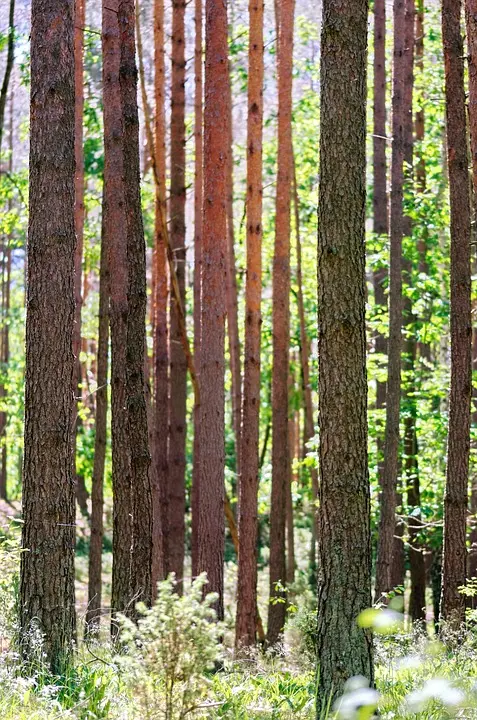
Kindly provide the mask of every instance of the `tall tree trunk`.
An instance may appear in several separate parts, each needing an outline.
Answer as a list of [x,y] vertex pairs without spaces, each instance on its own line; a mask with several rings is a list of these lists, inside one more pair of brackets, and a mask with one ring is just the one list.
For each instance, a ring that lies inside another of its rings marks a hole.
[[[77,436],[82,424],[79,413],[82,393],[82,369],[80,357],[82,344],[81,337],[82,283],[82,270],[84,235],[85,210],[84,205],[84,159],[83,150],[84,72],[84,33],[86,0],[75,0],[75,34],[74,38],[75,60],[75,228],[77,240],[75,255],[75,320],[73,342],[73,350],[76,360],[76,366],[73,390],[76,396],[77,412],[75,427],[75,461],[77,465],[76,447]],[[78,504],[83,515],[89,517],[88,502],[89,493],[86,488],[84,476],[76,471],[76,492]]]
[[223,618],[224,500],[224,364],[227,254],[226,237],[226,181],[228,145],[227,128],[228,47],[227,38],[227,7],[221,0],[206,0],[205,88],[204,129],[204,189],[201,322],[202,336],[207,341],[201,344],[200,361],[201,395],[199,439],[200,437],[199,531],[198,572],[207,572],[209,590],[218,593],[216,608],[219,619]]
[[[194,129],[195,151],[194,176],[194,288],[193,292],[194,302],[193,316],[194,324],[194,355],[196,368],[200,368],[201,326],[201,279],[202,257],[202,214],[203,192],[203,139],[202,135],[203,115],[203,72],[202,39],[203,26],[202,15],[202,0],[195,0],[195,35],[194,58],[195,91],[194,102]],[[200,408],[197,397],[195,397],[194,408],[193,472],[191,498],[191,523],[192,527],[191,538],[192,573],[193,578],[197,575],[198,561],[199,492],[200,470],[200,447],[199,436]]]
[[88,589],[88,608],[86,616],[86,632],[98,633],[100,624],[102,592],[102,556],[103,534],[103,494],[107,433],[108,384],[109,328],[109,297],[108,238],[106,231],[108,221],[105,217],[105,205],[103,196],[99,291],[98,339],[97,352],[97,381],[95,419],[95,435],[94,458],[92,481]]
[[317,657],[320,661],[317,702],[317,718],[321,717],[331,698],[341,695],[345,681],[360,674],[373,683],[372,643],[367,631],[358,626],[356,618],[371,602],[370,496],[367,460],[367,399],[365,309],[365,192],[367,1],[355,0],[344,5],[338,0],[324,0],[321,43],[321,77],[327,80],[323,83],[321,104],[318,263],[320,494],[318,553],[321,576],[318,593]]
[[[302,386],[304,405],[303,456],[305,458],[308,451],[308,444],[315,435],[309,361],[310,350],[306,325],[303,289],[299,202],[296,173],[295,159],[293,165],[294,174],[293,183],[296,242],[296,268],[297,298],[300,332],[300,355]],[[316,583],[316,548],[318,524],[317,502],[318,496],[318,474],[316,466],[312,466],[310,470],[312,488],[312,519],[310,553],[310,575],[312,583]]]
[[227,234],[228,256],[227,291],[227,320],[232,388],[232,411],[235,440],[236,474],[239,483],[241,474],[240,457],[241,428],[242,390],[241,365],[240,358],[241,353],[238,322],[238,305],[235,248],[234,229],[233,200],[234,196],[233,175],[234,160],[233,155],[233,123],[231,62],[229,62],[228,104],[227,113],[228,125],[227,129],[228,135],[227,191]]
[[466,581],[466,521],[468,497],[468,481],[470,442],[471,356],[471,281],[470,258],[471,227],[464,77],[464,53],[460,22],[461,0],[442,0],[442,27],[445,67],[446,121],[451,220],[451,301],[450,320],[451,342],[451,369],[446,484],[444,507],[444,534],[442,578],[441,617],[451,622],[462,622],[465,617],[465,598],[458,590]]
[[278,138],[275,241],[273,265],[273,349],[272,394],[273,423],[272,432],[272,480],[270,526],[270,599],[268,617],[267,641],[270,646],[277,643],[284,628],[286,613],[285,594],[286,572],[285,549],[286,495],[290,463],[288,443],[288,396],[290,309],[290,209],[292,181],[292,130],[291,126],[293,53],[294,0],[282,0],[279,17],[278,74]]
[[[183,576],[185,531],[185,463],[187,364],[181,340],[181,331],[179,317],[180,310],[172,296],[170,314],[170,372],[169,451],[168,468],[169,473],[168,512],[168,556],[166,562],[167,572],[174,572],[180,582]],[[171,174],[170,197],[170,238],[179,288],[182,308],[185,308],[185,262],[186,258],[185,243],[185,0],[173,0],[172,9],[172,58],[171,81]]]
[[12,69],[13,69],[14,59],[15,35],[15,26],[14,22],[15,6],[15,0],[10,0],[9,5],[8,35],[7,46],[7,55],[3,80],[0,92],[0,152],[1,150],[5,117],[5,112]]
[[[386,0],[375,0],[374,5],[374,81],[373,124],[373,232],[379,237],[387,237],[389,232],[388,211],[386,147],[387,143],[386,112]],[[384,286],[387,274],[386,268],[379,268],[373,272],[374,306],[382,312],[386,310],[387,305]],[[377,381],[376,390],[376,410],[383,410],[386,403],[386,383]],[[382,483],[384,439],[380,426],[377,443],[378,457],[378,480]],[[387,340],[381,332],[377,332],[375,338],[375,351],[384,356],[387,351]]]
[[247,197],[246,201],[247,265],[245,296],[245,345],[242,420],[240,478],[238,575],[236,633],[236,647],[254,645],[257,613],[257,561],[258,515],[257,501],[259,480],[259,440],[261,343],[262,235],[262,198],[263,192],[262,169],[264,51],[263,32],[264,6],[263,0],[249,0],[248,106],[247,127]]
[[113,556],[111,604],[113,611],[126,612],[129,602],[132,527],[131,520],[131,479],[130,454],[126,405],[126,345],[127,341],[128,291],[127,240],[126,228],[123,143],[122,139],[123,127],[119,80],[120,52],[118,14],[119,0],[103,0],[102,36],[103,52],[104,156],[105,232],[107,240],[110,275],[111,382],[111,406],[113,513]]
[[402,324],[402,255],[403,219],[403,179],[404,159],[403,126],[404,121],[403,108],[405,61],[404,57],[405,47],[405,0],[394,0],[394,27],[392,121],[392,154],[391,177],[389,298],[388,373],[386,391],[386,419],[383,473],[382,473],[381,512],[379,526],[377,563],[376,572],[376,600],[393,589],[393,575],[394,539],[396,524],[396,495],[399,459],[399,438],[401,378]]
[[39,651],[35,640],[32,644],[32,626],[39,628],[44,637],[43,651],[53,672],[60,672],[70,658],[75,631],[74,574],[75,531],[75,499],[73,475],[73,448],[74,402],[73,391],[74,357],[72,349],[74,317],[74,256],[76,243],[74,221],[74,0],[32,0],[31,35],[30,172],[26,341],[25,411],[23,490],[23,517],[20,592],[20,625],[24,650],[27,655]]
[[165,128],[165,111],[164,0],[154,0],[154,60],[155,66],[154,87],[155,91],[154,148],[157,177],[155,204],[155,232],[153,266],[153,349],[154,383],[153,403],[154,453],[155,472],[154,477],[157,484],[153,489],[153,546],[152,585],[154,593],[158,580],[164,578],[166,574],[165,560],[167,556],[168,482],[168,430],[169,426],[168,409],[169,401],[168,368],[169,364],[167,314],[168,294],[167,259],[166,247],[167,239],[164,235],[163,219],[166,213],[165,198],[166,167]]
[[[296,562],[295,555],[294,520],[292,486],[294,478],[293,476],[292,467],[296,442],[295,432],[296,432],[294,411],[292,412],[288,421],[288,444],[290,456],[289,471],[289,476],[286,485],[286,578],[287,586],[293,583],[295,579]],[[294,378],[290,372],[289,389],[291,395],[293,391]]]
[[133,530],[131,555],[130,594],[131,601],[150,603],[152,596],[151,574],[152,560],[152,492],[149,471],[151,461],[150,457],[144,375],[145,322],[147,304],[145,243],[142,216],[140,188],[139,139],[139,126],[137,96],[137,78],[135,36],[135,0],[119,0],[118,11],[118,21],[120,32],[120,59],[119,78],[123,123],[123,149],[126,214],[128,276],[127,293],[128,308],[127,327],[126,366],[127,400],[126,404],[131,468],[131,505]]
[[[473,197],[474,204],[473,211],[474,222],[477,215],[477,4],[476,0],[466,0],[465,8],[468,54],[469,92],[468,103],[470,138],[470,144],[472,160]],[[468,577],[475,577],[477,573],[477,478],[473,478],[471,489],[471,498],[470,507],[472,518],[472,525],[470,535],[470,541],[471,547],[468,559]],[[477,369],[477,329],[473,328],[473,370]],[[474,397],[473,424],[477,423],[477,394],[474,387],[472,391]]]
[[[10,315],[11,280],[12,252],[11,244],[12,236],[10,232],[3,243],[2,256],[2,326],[0,330],[0,357],[2,377],[0,384],[0,398],[6,398],[7,392],[6,386],[9,368],[10,350],[10,325],[9,321]],[[8,496],[7,487],[7,443],[6,438],[8,413],[4,410],[0,414],[0,437],[1,449],[0,482],[0,498],[7,500]],[[10,98],[9,156],[8,165],[10,175],[13,170],[13,103],[14,93],[12,87]],[[8,211],[11,212],[13,205],[11,196],[8,200]]]

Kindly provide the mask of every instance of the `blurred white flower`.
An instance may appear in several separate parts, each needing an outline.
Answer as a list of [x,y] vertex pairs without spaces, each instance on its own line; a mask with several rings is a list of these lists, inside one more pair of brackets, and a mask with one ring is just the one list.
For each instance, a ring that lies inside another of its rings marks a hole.
[[425,683],[420,689],[414,691],[407,696],[406,703],[410,711],[414,713],[421,712],[431,700],[436,700],[442,703],[448,709],[457,708],[463,704],[465,700],[465,695],[463,691],[456,687],[448,680],[444,678],[432,678]]
[[347,681],[344,691],[344,695],[335,702],[334,709],[338,716],[344,720],[367,720],[372,717],[379,701],[380,695],[375,689],[369,687],[369,681],[365,678],[361,676],[356,676]]

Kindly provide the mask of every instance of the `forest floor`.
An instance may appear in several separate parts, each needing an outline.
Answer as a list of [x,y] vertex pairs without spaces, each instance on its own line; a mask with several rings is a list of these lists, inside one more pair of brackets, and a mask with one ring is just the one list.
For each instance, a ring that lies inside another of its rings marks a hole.
[[[154,637],[140,643],[149,650],[138,665],[131,664],[138,645],[128,645],[131,656],[125,663],[109,643],[109,623],[106,619],[110,595],[111,537],[106,533],[103,561],[105,617],[100,637],[92,643],[84,643],[82,630],[87,600],[88,532],[85,518],[78,517],[76,577],[79,646],[74,666],[65,677],[52,677],[40,662],[26,669],[11,650],[15,627],[18,568],[18,530],[20,526],[20,504],[0,502],[0,527],[6,535],[0,543],[0,632],[2,637],[0,659],[0,720],[7,720],[104,720],[179,720],[183,717],[239,720],[315,720],[316,658],[314,654],[315,605],[306,574],[309,534],[299,529],[296,540],[297,573],[284,644],[279,653],[271,654],[258,651],[239,661],[233,658],[233,628],[235,613],[236,566],[231,552],[226,566],[226,613],[222,644],[218,645],[206,622],[202,635],[190,636],[190,614],[199,615],[191,593],[188,589],[182,604],[171,605],[165,593],[160,611],[154,618]],[[370,720],[378,710],[380,719],[433,720],[454,717],[477,720],[477,633],[470,624],[465,635],[455,639],[446,647],[436,640],[429,622],[427,632],[403,625],[376,636],[376,693],[371,692],[357,679],[348,689],[338,716],[331,712],[326,716]],[[184,659],[190,652],[192,660],[175,686],[172,714],[166,716],[164,700],[167,676],[167,652],[173,656],[178,647]],[[259,579],[259,602],[261,615],[265,623],[268,592],[268,574],[261,569]],[[203,657],[211,652],[216,659],[215,671],[207,670]],[[184,702],[192,707],[184,717],[180,713]],[[171,637],[176,631],[180,634],[171,644]]]

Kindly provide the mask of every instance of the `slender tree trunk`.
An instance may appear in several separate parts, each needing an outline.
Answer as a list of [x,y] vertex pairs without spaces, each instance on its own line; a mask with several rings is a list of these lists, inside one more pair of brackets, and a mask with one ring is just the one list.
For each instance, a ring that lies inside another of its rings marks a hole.
[[227,6],[218,0],[206,0],[205,90],[204,127],[204,188],[201,322],[202,336],[207,342],[201,343],[200,360],[201,395],[199,436],[200,440],[199,519],[199,534],[198,571],[208,573],[208,590],[219,593],[216,608],[219,620],[223,617],[224,501],[224,361],[227,257],[226,234],[226,182],[228,145],[227,128],[228,47],[227,38]]
[[[474,204],[473,211],[474,223],[477,216],[477,4],[476,0],[466,0],[465,5],[466,28],[467,32],[469,87],[468,105],[470,138],[470,144],[472,160],[473,197]],[[468,559],[468,577],[475,577],[477,573],[477,524],[476,520],[477,508],[477,477],[472,480],[470,508],[472,517],[472,523],[470,535],[470,551]],[[477,369],[477,329],[473,328],[473,370]],[[477,423],[477,394],[474,387],[472,391],[474,398],[473,423]]]
[[[6,385],[8,375],[10,354],[9,331],[12,253],[11,246],[12,237],[9,232],[3,244],[2,261],[2,326],[0,331],[1,347],[0,358],[1,362],[2,380],[0,384],[0,398],[5,398],[7,394]],[[6,411],[1,411],[0,418],[1,464],[0,469],[0,498],[7,500],[8,496],[7,487],[7,444],[6,437],[8,416]],[[13,170],[13,101],[14,93],[12,87],[10,99],[9,157],[8,164],[10,175]],[[12,198],[8,198],[8,211],[11,212],[13,206]]]
[[372,643],[368,633],[357,625],[356,618],[371,602],[370,495],[367,462],[367,399],[365,309],[365,192],[367,0],[355,0],[344,5],[338,0],[324,0],[321,43],[321,77],[327,79],[322,88],[320,131],[320,162],[318,262],[320,493],[318,554],[321,574],[318,593],[317,655],[319,662],[317,717],[321,718],[331,698],[341,694],[345,682],[352,676],[361,675],[373,682]]
[[[290,463],[289,467],[290,471],[288,480],[286,486],[286,578],[287,586],[293,583],[295,579],[296,562],[295,557],[294,520],[292,488],[293,478],[292,466],[294,458],[294,451],[296,443],[295,430],[296,432],[294,412],[288,419],[288,440],[290,456]],[[293,376],[290,372],[290,392],[293,393]]]
[[251,646],[255,641],[256,622],[258,514],[257,501],[259,478],[259,440],[261,343],[262,233],[262,198],[263,192],[262,169],[264,53],[263,30],[264,6],[263,0],[249,0],[248,104],[247,129],[247,198],[246,202],[247,222],[247,269],[245,295],[245,345],[241,447],[241,468],[239,514],[239,539],[236,638],[236,645]]
[[227,291],[227,322],[229,345],[231,378],[232,382],[232,410],[236,455],[236,474],[239,483],[241,474],[240,457],[241,428],[242,392],[241,363],[240,359],[241,353],[238,322],[238,305],[235,248],[234,231],[233,200],[234,196],[233,173],[234,162],[233,153],[233,123],[231,63],[229,61],[228,105],[227,112],[228,152],[227,175],[227,234],[228,256]]
[[[76,366],[74,382],[74,392],[76,397],[77,415],[75,426],[75,464],[77,460],[76,453],[77,436],[82,424],[79,413],[82,393],[82,369],[80,355],[82,347],[81,332],[82,288],[82,270],[85,214],[84,201],[84,162],[83,149],[84,71],[84,33],[86,0],[75,0],[75,34],[74,38],[75,58],[75,229],[77,240],[75,255],[75,320],[73,342],[73,350],[76,360]],[[89,517],[88,502],[89,493],[86,488],[84,476],[76,471],[76,492],[78,504],[83,515]]]
[[[167,572],[174,572],[177,579],[181,581],[183,576],[185,532],[185,463],[187,364],[181,340],[181,332],[179,314],[174,298],[171,298],[170,318],[171,322],[170,337],[170,370],[169,453],[168,468],[169,472],[168,513],[168,556],[166,562]],[[182,308],[185,308],[185,261],[186,257],[185,244],[185,0],[173,0],[172,9],[172,59],[171,82],[171,175],[170,198],[170,238],[179,288]]]
[[165,109],[164,4],[163,0],[155,0],[154,4],[155,120],[154,132],[155,136],[154,148],[156,169],[159,182],[156,186],[155,207],[155,233],[153,267],[154,271],[153,324],[153,354],[154,376],[153,412],[154,418],[154,460],[156,471],[154,476],[157,484],[153,489],[153,545],[152,586],[155,594],[158,579],[163,579],[166,574],[165,560],[168,555],[167,546],[168,492],[168,429],[169,425],[168,412],[169,401],[168,368],[169,363],[167,318],[168,292],[167,261],[166,244],[168,239],[164,236],[163,221],[166,211],[165,200],[166,166],[165,127]]
[[15,38],[15,26],[14,22],[15,6],[15,0],[10,0],[9,5],[8,35],[7,46],[7,55],[3,80],[0,92],[0,152],[1,150],[3,133],[5,118],[5,112],[12,69],[13,69],[14,60]]
[[[374,7],[374,87],[373,120],[373,232],[380,237],[387,237],[389,233],[386,148],[387,144],[386,109],[386,0],[375,0]],[[379,268],[373,272],[373,282],[375,307],[385,313],[387,303],[384,287],[387,275],[386,268]],[[376,390],[376,410],[383,410],[386,403],[386,383],[377,381]],[[380,426],[377,442],[378,456],[378,476],[382,483],[384,439]],[[377,332],[375,338],[375,352],[385,356],[387,351],[387,343],[383,333]]]
[[286,503],[286,488],[289,477],[290,461],[288,443],[288,385],[289,363],[290,311],[290,207],[293,169],[292,164],[292,131],[291,127],[293,50],[294,0],[281,0],[279,22],[278,79],[278,139],[275,242],[273,265],[273,321],[272,422],[272,480],[270,526],[270,600],[268,617],[267,641],[270,646],[277,643],[284,629],[286,613],[285,593],[286,575],[285,545]]
[[75,499],[73,473],[74,398],[73,393],[74,356],[72,349],[74,317],[74,256],[75,252],[74,197],[74,5],[72,0],[33,0],[31,34],[30,179],[29,205],[24,454],[23,487],[23,516],[20,591],[20,627],[25,655],[39,652],[31,633],[32,626],[38,627],[44,637],[43,651],[53,672],[60,672],[69,660],[75,632],[74,554],[75,550]]
[[[295,160],[294,163],[294,199],[296,246],[296,267],[297,297],[300,331],[300,355],[302,386],[304,402],[303,458],[308,451],[308,444],[315,434],[310,376],[309,357],[310,353],[309,342],[306,325],[303,289],[301,242],[300,229],[299,199],[297,185]],[[312,526],[310,550],[310,574],[312,583],[316,583],[316,548],[318,525],[317,503],[318,495],[318,474],[316,466],[312,466],[310,470],[312,489]]]
[[137,99],[137,77],[135,39],[135,0],[119,0],[118,11],[118,21],[120,32],[120,66],[119,70],[120,92],[123,121],[123,147],[126,214],[128,275],[127,294],[128,308],[126,357],[127,415],[131,468],[131,506],[133,531],[131,556],[130,595],[131,601],[150,603],[152,596],[151,574],[152,560],[152,491],[149,472],[150,464],[149,442],[144,377],[145,322],[147,305],[145,243],[141,207],[139,151],[139,125]]
[[[194,129],[195,151],[194,178],[194,314],[194,355],[196,368],[200,368],[201,326],[201,279],[202,257],[202,214],[203,192],[203,139],[202,135],[203,115],[203,72],[202,39],[203,24],[202,17],[202,0],[195,0],[195,35],[194,58],[195,91],[194,102]],[[192,572],[193,577],[197,576],[198,560],[199,491],[200,471],[200,445],[199,441],[200,433],[199,425],[200,417],[200,407],[196,396],[194,406],[193,475],[192,480],[191,507],[192,536],[191,540]]]
[[100,263],[97,362],[97,381],[95,419],[95,441],[91,501],[91,518],[89,559],[88,608],[86,616],[86,632],[98,633],[100,624],[102,592],[102,556],[103,534],[103,494],[107,433],[108,384],[109,308],[109,278],[107,237],[106,230],[108,221],[105,217],[105,205],[103,196],[103,208]]
[[112,475],[113,497],[113,556],[111,604],[113,611],[126,612],[130,601],[130,573],[132,532],[131,515],[131,478],[130,455],[126,406],[126,347],[127,341],[128,289],[127,240],[126,228],[123,143],[123,125],[119,81],[120,50],[118,16],[119,0],[103,0],[103,93],[104,115],[104,154],[105,232],[110,273],[111,384]]
[[402,248],[403,224],[403,179],[404,159],[403,126],[404,121],[403,108],[405,61],[404,57],[405,47],[405,0],[394,0],[394,48],[392,116],[393,135],[391,177],[390,240],[389,301],[388,374],[386,390],[386,409],[385,450],[382,476],[381,511],[379,526],[377,563],[376,572],[376,599],[392,590],[393,560],[395,546],[394,539],[396,524],[395,514],[399,456],[399,438],[401,374],[402,328]]
[[450,317],[451,339],[451,378],[450,387],[446,485],[444,505],[444,536],[442,578],[441,615],[444,619],[453,622],[463,622],[465,617],[465,598],[458,590],[466,581],[466,527],[470,441],[471,357],[471,281],[470,258],[471,226],[464,79],[464,53],[460,22],[461,0],[442,0],[442,27],[445,67],[446,121],[451,220],[451,304]]

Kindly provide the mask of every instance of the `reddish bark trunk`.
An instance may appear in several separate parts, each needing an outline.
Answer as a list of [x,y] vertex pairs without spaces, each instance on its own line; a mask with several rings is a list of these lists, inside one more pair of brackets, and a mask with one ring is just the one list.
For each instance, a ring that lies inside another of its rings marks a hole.
[[[170,309],[170,342],[169,346],[170,370],[169,438],[168,459],[168,555],[166,561],[166,571],[175,573],[177,579],[182,582],[184,561],[185,521],[185,449],[186,427],[187,364],[181,338],[181,330],[179,316],[180,310],[176,305],[176,301],[172,297]],[[171,174],[170,197],[170,238],[182,309],[185,305],[185,91],[185,0],[174,0],[172,6],[172,57],[171,80]]]
[[[194,355],[196,369],[200,368],[201,322],[201,279],[202,257],[202,214],[203,192],[203,140],[202,136],[203,114],[203,98],[202,17],[202,0],[195,0],[195,36],[194,59],[195,90],[194,105],[194,129],[195,151],[194,178],[194,314]],[[191,539],[192,573],[193,578],[197,575],[198,561],[199,488],[200,474],[200,449],[199,436],[200,408],[196,396],[194,406],[193,475],[192,480],[191,505],[191,513],[192,535]]]
[[466,527],[470,441],[471,357],[471,282],[470,259],[471,227],[464,77],[464,53],[460,22],[461,0],[442,0],[442,28],[445,68],[446,118],[447,149],[451,218],[451,301],[450,320],[451,342],[451,378],[450,387],[446,485],[444,505],[444,536],[442,578],[441,615],[445,620],[452,622],[463,622],[465,618],[465,598],[458,590],[466,581]]
[[207,571],[209,590],[219,593],[216,608],[219,619],[223,617],[224,499],[224,360],[227,256],[226,237],[226,181],[228,142],[227,133],[227,116],[228,54],[226,5],[218,0],[206,0],[205,88],[204,129],[204,189],[201,322],[202,336],[207,341],[201,344],[200,361],[201,393],[200,420],[199,539],[198,572]]
[[239,539],[236,638],[236,645],[250,646],[254,644],[256,623],[258,511],[257,500],[259,477],[259,444],[261,315],[262,263],[261,259],[262,229],[262,197],[263,193],[262,164],[264,52],[263,33],[264,0],[250,0],[249,9],[248,101],[247,133],[247,269],[245,295],[245,346],[241,445],[241,466],[239,514]]
[[239,483],[241,474],[240,458],[241,428],[242,394],[241,361],[240,363],[241,351],[238,324],[238,305],[234,231],[233,200],[234,196],[233,175],[234,160],[233,155],[233,121],[231,65],[229,61],[229,77],[227,101],[228,106],[227,111],[228,154],[227,171],[227,234],[228,256],[227,291],[227,323],[229,344],[230,366],[232,385],[232,411],[235,442],[236,475]]
[[272,392],[273,425],[272,430],[272,480],[270,526],[270,600],[268,618],[267,641],[270,645],[277,643],[284,628],[286,613],[286,608],[284,587],[286,582],[285,542],[286,488],[289,477],[290,461],[288,443],[288,384],[289,362],[290,312],[290,208],[292,175],[292,133],[291,129],[294,5],[294,0],[283,0],[280,9],[278,67],[278,136],[275,243],[273,265],[273,359]]

